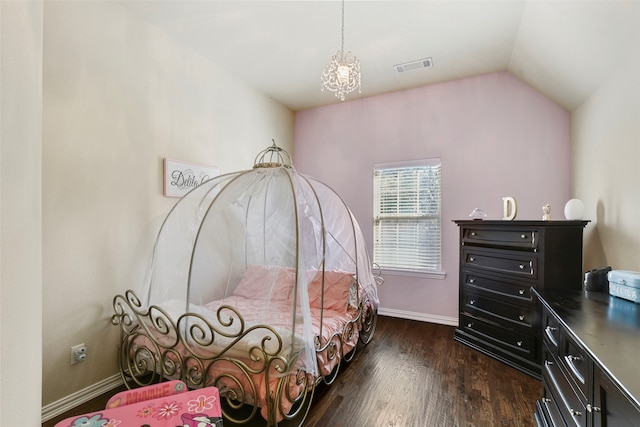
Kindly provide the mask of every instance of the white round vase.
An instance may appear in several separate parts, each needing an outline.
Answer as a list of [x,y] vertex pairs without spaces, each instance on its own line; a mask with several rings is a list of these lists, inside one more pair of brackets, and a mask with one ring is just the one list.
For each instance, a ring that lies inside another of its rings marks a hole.
[[566,204],[564,208],[564,215],[567,220],[578,220],[583,219],[584,211],[584,205],[582,201],[578,199],[570,199]]

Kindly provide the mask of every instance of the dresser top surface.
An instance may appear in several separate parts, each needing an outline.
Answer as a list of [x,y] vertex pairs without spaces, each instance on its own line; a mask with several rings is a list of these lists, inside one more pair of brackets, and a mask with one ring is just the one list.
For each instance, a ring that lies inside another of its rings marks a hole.
[[528,226],[561,227],[579,226],[583,227],[590,222],[587,220],[552,220],[548,221],[538,220],[453,220],[453,222],[461,226],[504,226],[509,227]]
[[617,380],[640,407],[640,371],[638,367],[640,356],[640,305],[600,292],[535,290],[533,291],[541,297],[542,304],[555,313],[562,323],[571,331],[574,336],[589,352],[596,362],[616,380]]

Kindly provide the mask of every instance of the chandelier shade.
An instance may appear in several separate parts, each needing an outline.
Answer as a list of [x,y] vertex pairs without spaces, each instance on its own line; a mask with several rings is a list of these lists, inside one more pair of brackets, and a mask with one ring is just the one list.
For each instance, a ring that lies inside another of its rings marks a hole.
[[360,64],[357,58],[350,51],[345,53],[344,48],[344,0],[342,2],[342,29],[341,48],[336,54],[332,56],[329,65],[322,71],[321,78],[322,83],[321,90],[327,90],[334,93],[336,97],[343,101],[345,100],[345,96],[357,89],[361,94],[361,77]]

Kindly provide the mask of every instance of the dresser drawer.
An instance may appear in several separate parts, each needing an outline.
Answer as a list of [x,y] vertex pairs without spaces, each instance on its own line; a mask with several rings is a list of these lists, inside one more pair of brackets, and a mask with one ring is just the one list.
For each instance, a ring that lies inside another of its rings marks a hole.
[[543,334],[543,339],[552,349],[557,356],[558,352],[558,347],[560,340],[560,328],[558,319],[554,316],[550,314],[547,310],[543,310],[542,318]]
[[462,230],[462,245],[477,245],[493,247],[506,247],[532,251],[536,249],[538,245],[538,231],[531,229],[512,229],[506,230],[479,228],[466,228]]
[[554,357],[546,346],[544,347],[542,371],[545,393],[548,393],[550,399],[554,400],[567,425],[573,427],[587,427],[587,411],[584,402],[575,392],[566,379],[560,367],[558,360]]
[[511,353],[523,358],[534,362],[537,360],[536,353],[536,340],[535,336],[524,333],[503,328],[496,324],[493,324],[484,319],[470,315],[461,314],[459,328],[465,332],[474,336],[503,350]]
[[543,396],[541,400],[536,403],[536,421],[539,412],[541,422],[538,422],[538,427],[566,427],[566,424],[561,414],[560,409],[557,405],[557,397],[550,392],[546,384],[544,384],[543,391]]
[[589,394],[587,379],[589,378],[590,366],[590,357],[583,348],[579,345],[567,334],[563,332],[561,340],[561,348],[559,354],[559,361],[563,368],[568,378],[569,378],[585,400]]
[[[482,296],[480,294],[468,292],[463,297],[461,310],[476,317],[486,318],[491,321],[499,323],[506,327],[510,328],[515,327],[532,329],[533,327],[538,325],[538,313],[536,309],[523,307],[516,305],[506,304],[503,302]],[[528,333],[534,333],[533,330]]]
[[529,303],[533,303],[533,296],[531,290],[531,284],[524,282],[520,283],[516,281],[509,281],[480,274],[472,271],[462,270],[462,282],[466,290],[486,293],[494,297],[507,300],[512,302]]
[[462,255],[462,268],[473,268],[531,279],[537,279],[538,273],[537,265],[538,259],[534,254],[522,253],[511,251],[488,251],[478,250],[474,248],[464,248]]

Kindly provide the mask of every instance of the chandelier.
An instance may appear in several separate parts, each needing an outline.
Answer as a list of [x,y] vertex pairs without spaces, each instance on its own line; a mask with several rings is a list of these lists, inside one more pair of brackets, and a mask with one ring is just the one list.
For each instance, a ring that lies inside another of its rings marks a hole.
[[322,72],[321,78],[322,84],[321,91],[327,90],[335,93],[336,97],[344,101],[345,95],[357,89],[361,94],[361,82],[360,63],[350,51],[346,53],[344,51],[344,0],[342,2],[342,41],[341,48],[336,54],[332,56],[329,64]]

